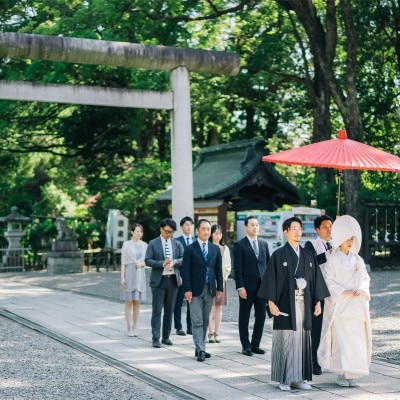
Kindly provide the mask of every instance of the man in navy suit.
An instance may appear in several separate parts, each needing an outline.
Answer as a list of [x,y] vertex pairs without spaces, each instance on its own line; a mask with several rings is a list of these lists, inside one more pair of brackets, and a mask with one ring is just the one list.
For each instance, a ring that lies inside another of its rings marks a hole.
[[[151,322],[153,347],[160,348],[162,343],[166,345],[172,345],[173,343],[169,338],[171,330],[173,312],[178,288],[181,284],[181,275],[180,268],[182,263],[183,253],[183,247],[181,243],[171,237],[176,229],[176,224],[174,220],[167,218],[160,221],[160,236],[154,239],[149,242],[145,257],[145,264],[152,268],[150,279],[150,285],[152,292],[152,313]],[[160,344],[161,316],[163,308],[164,310],[162,329],[162,339]]]
[[212,307],[214,296],[218,300],[222,297],[223,287],[222,259],[219,247],[208,241],[211,234],[211,225],[209,221],[205,219],[200,219],[196,225],[197,240],[185,248],[182,266],[182,282],[186,300],[189,302],[192,326],[193,341],[195,345],[195,356],[200,363],[211,356],[210,354],[205,352],[205,340],[208,328],[209,316]]
[[[196,240],[194,236],[193,238],[192,231],[194,223],[193,218],[186,216],[180,220],[180,227],[183,234],[175,239],[180,241],[185,248]],[[174,313],[174,325],[176,330],[176,334],[182,336],[186,336],[186,335],[182,328],[182,319],[181,315],[184,296],[183,286],[181,285],[178,289],[177,299],[175,304]],[[186,320],[187,334],[192,334],[191,324],[190,309],[189,304],[187,305]]]
[[[266,307],[265,300],[257,297],[258,290],[268,262],[270,258],[268,243],[257,238],[259,231],[259,221],[253,216],[248,216],[245,220],[246,237],[235,243],[234,250],[234,267],[236,286],[239,297],[239,333],[242,346],[242,355],[251,356],[255,353],[264,355],[265,351],[260,346],[266,315]],[[251,310],[254,305],[255,317],[252,338],[250,343],[249,336],[249,323]]]

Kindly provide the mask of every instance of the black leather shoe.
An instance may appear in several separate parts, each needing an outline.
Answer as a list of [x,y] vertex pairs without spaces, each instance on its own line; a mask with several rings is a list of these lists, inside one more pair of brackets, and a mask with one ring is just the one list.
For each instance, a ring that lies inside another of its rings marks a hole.
[[[204,351],[205,357],[206,358],[211,358],[211,354],[209,353]],[[198,351],[196,349],[195,351],[195,357],[199,356],[198,355]]]
[[264,350],[259,347],[253,347],[252,345],[251,350],[252,352],[256,354],[265,354],[265,350]]
[[177,329],[176,332],[177,335],[182,336],[186,336],[186,333],[182,330]]
[[168,338],[164,339],[162,339],[161,343],[165,345],[173,345],[173,342]]
[[197,361],[201,362],[205,361],[205,352],[203,351],[199,351],[197,357]]
[[152,346],[155,348],[160,348],[162,347],[160,341],[158,340],[153,340],[152,342]]
[[313,366],[313,374],[316,375],[321,375],[322,373],[321,367],[319,366]]
[[186,333],[189,335],[192,335],[192,330],[191,329],[187,329]]
[[251,348],[243,348],[242,350],[242,354],[248,356],[253,356],[253,352],[252,352]]

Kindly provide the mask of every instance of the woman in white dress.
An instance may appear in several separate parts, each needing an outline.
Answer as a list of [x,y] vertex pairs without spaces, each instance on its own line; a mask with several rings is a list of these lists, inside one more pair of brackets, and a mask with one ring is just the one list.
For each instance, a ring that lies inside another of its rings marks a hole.
[[131,239],[123,243],[121,254],[121,298],[125,303],[124,309],[128,332],[128,336],[137,336],[138,332],[138,322],[140,310],[140,302],[146,300],[146,287],[145,264],[144,260],[148,244],[140,240],[143,236],[143,226],[135,222],[131,227]]
[[370,294],[369,287],[370,279],[363,260],[358,254],[361,246],[361,230],[359,224],[353,217],[346,215],[336,219],[332,226],[332,241],[334,250],[322,271],[331,296],[325,300],[325,305],[320,345],[318,349],[318,361],[322,369],[337,373],[338,375],[336,383],[342,387],[356,387],[354,379],[369,374],[372,351],[372,339],[369,308]]
[[222,257],[222,264],[224,288],[223,294],[220,300],[218,302],[214,297],[214,303],[210,313],[209,321],[209,325],[208,327],[209,331],[208,338],[210,343],[220,343],[219,330],[222,318],[222,306],[227,305],[228,301],[227,285],[227,281],[229,277],[231,270],[231,260],[230,251],[227,245],[224,244],[222,231],[222,227],[216,224],[211,227],[211,235],[209,240],[220,248],[221,253]]

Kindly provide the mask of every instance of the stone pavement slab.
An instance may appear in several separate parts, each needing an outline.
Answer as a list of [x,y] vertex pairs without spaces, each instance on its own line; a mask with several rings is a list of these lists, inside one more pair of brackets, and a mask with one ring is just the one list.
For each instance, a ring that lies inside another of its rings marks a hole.
[[98,297],[79,294],[69,291],[52,289],[0,279],[0,308],[33,322],[69,339],[75,341],[157,378],[173,384],[197,396],[208,400],[235,399],[243,400],[297,398],[308,399],[381,399],[389,400],[400,399],[400,366],[375,359],[371,366],[371,375],[358,380],[359,386],[355,388],[340,388],[335,383],[335,374],[327,373],[315,377],[312,383],[313,391],[292,390],[291,392],[281,392],[275,383],[270,381],[270,361],[271,339],[270,329],[266,327],[262,345],[267,351],[266,355],[243,356],[240,352],[241,348],[238,336],[237,324],[232,322],[222,322],[221,344],[207,344],[207,351],[213,354],[211,358],[202,363],[197,362],[194,356],[194,349],[191,335],[184,337],[170,334],[174,345],[155,349],[151,346],[151,331],[150,327],[151,309],[150,304],[142,304],[141,311],[139,336],[133,338],[127,336],[122,303]]

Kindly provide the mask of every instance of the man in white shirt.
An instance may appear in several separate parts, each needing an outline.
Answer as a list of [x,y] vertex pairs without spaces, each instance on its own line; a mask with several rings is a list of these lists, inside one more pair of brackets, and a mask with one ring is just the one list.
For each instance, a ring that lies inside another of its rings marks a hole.
[[[183,287],[182,285],[178,287],[178,292],[174,310],[174,325],[176,330],[176,334],[182,336],[186,336],[186,334],[192,334],[191,320],[190,313],[190,308],[187,304],[186,321],[186,325],[187,329],[185,334],[182,328],[182,319],[181,314],[184,297]],[[196,238],[193,235],[193,228],[194,222],[192,218],[188,216],[186,216],[181,219],[180,224],[182,235],[176,238],[176,240],[180,241],[185,248],[194,242]]]

